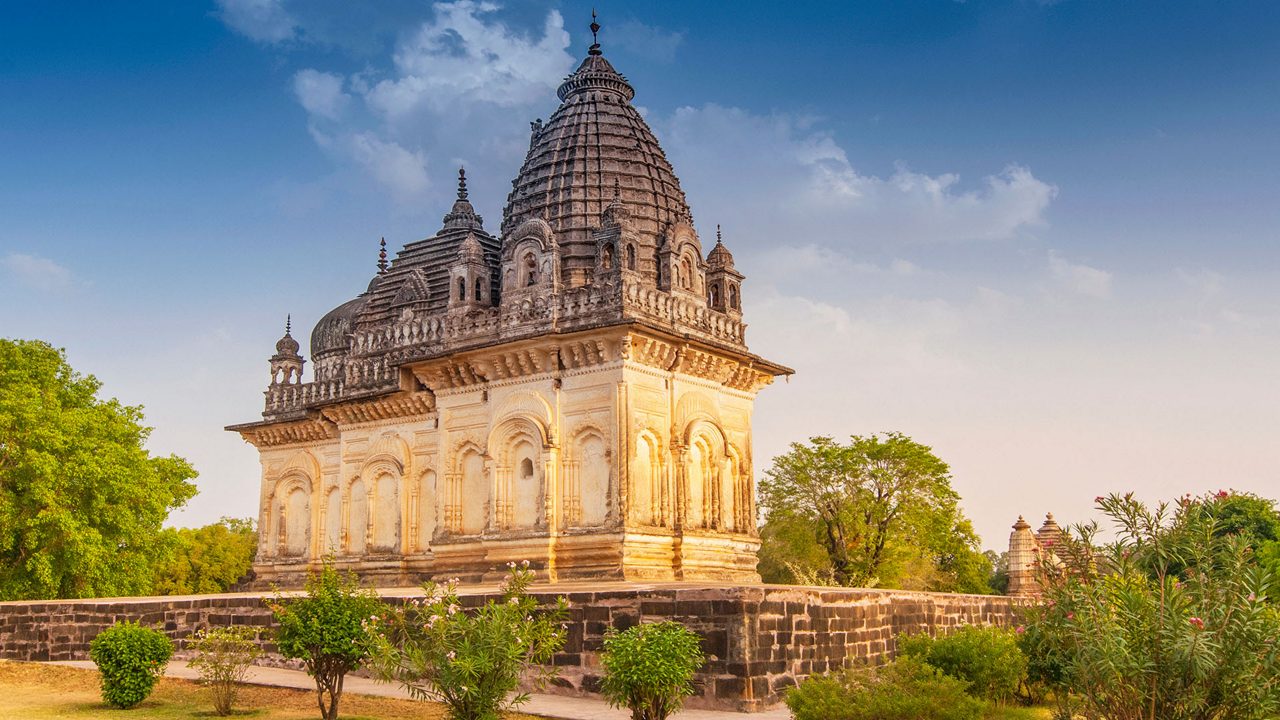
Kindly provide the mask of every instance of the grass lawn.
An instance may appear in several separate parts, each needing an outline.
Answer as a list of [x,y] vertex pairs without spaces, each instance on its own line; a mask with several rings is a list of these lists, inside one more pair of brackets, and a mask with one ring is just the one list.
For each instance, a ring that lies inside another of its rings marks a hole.
[[[162,677],[150,699],[127,711],[109,708],[101,701],[97,671],[35,663],[0,661],[0,718],[30,720],[96,719],[117,720],[170,720],[198,718],[216,718],[206,690],[192,681]],[[245,685],[238,696],[234,718],[251,718],[255,720],[318,720],[319,712],[313,692]],[[412,718],[430,720],[444,717],[443,707],[438,704],[351,694],[344,694],[338,708],[342,720],[396,720]],[[533,716],[512,714],[511,719],[536,720]]]

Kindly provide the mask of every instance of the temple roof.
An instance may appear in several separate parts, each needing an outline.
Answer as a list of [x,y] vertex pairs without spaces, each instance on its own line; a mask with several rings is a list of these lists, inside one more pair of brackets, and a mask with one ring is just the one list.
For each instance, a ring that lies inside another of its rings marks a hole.
[[683,190],[655,135],[630,102],[635,91],[594,46],[592,52],[558,89],[562,103],[545,123],[533,122],[530,147],[525,161],[513,183],[504,212],[502,232],[507,234],[525,220],[539,218],[548,221],[565,251],[566,267],[589,265],[594,246],[590,231],[600,226],[601,214],[613,199],[615,183],[637,233],[655,238],[671,223],[691,218]]

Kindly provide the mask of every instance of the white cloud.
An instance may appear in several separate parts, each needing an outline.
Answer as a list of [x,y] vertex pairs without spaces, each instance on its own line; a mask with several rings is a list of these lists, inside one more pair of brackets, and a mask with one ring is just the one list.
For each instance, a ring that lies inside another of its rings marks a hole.
[[18,253],[11,253],[0,259],[0,265],[13,280],[29,288],[44,291],[55,291],[65,289],[72,285],[73,277],[69,270],[50,259],[33,255]]
[[1056,252],[1050,250],[1049,257],[1050,269],[1053,276],[1060,285],[1078,294],[1093,298],[1104,299],[1111,296],[1112,273],[1088,265],[1072,263],[1063,258]]
[[635,55],[647,57],[660,62],[673,62],[677,49],[683,42],[686,33],[679,31],[674,31],[650,25],[634,20],[628,20],[608,27],[603,38],[607,50],[611,47],[616,46]]
[[283,0],[216,0],[219,10],[219,16],[227,26],[253,40],[269,44],[285,41],[293,38],[297,30],[297,22],[285,8]]
[[343,91],[343,78],[335,74],[322,72],[312,69],[304,69],[295,74],[293,83],[295,95],[302,106],[310,115],[330,120],[339,120],[351,102],[351,96]]
[[957,174],[926,175],[900,166],[889,178],[859,173],[832,135],[816,127],[814,119],[784,114],[759,115],[737,108],[709,105],[679,108],[669,119],[655,123],[691,198],[696,198],[704,215],[709,207],[716,217],[749,215],[748,225],[776,237],[801,234],[837,243],[855,242],[889,244],[1012,239],[1025,229],[1043,224],[1045,212],[1058,190],[1019,165],[1009,165],[972,188],[964,189]]
[[343,144],[353,159],[381,184],[391,192],[399,203],[407,205],[422,199],[430,185],[426,170],[427,160],[423,153],[409,150],[394,142],[385,141],[370,133],[358,133],[348,137]]
[[393,59],[397,76],[377,83],[367,94],[368,105],[393,120],[425,106],[435,113],[463,111],[477,103],[509,108],[546,100],[569,70],[574,58],[565,51],[570,42],[559,11],[550,11],[545,20],[541,39],[515,32],[499,21],[486,21],[484,17],[499,9],[493,3],[461,1],[434,5],[435,19],[424,24],[398,46]]

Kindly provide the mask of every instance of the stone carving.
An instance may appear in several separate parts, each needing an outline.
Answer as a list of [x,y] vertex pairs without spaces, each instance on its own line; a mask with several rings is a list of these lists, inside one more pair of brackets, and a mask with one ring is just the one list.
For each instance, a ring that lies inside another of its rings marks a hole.
[[[742,276],[717,227],[716,244],[706,257],[684,193],[654,134],[631,104],[635,91],[595,47],[559,88],[560,106],[547,120],[532,123],[529,151],[508,195],[498,235],[491,235],[470,202],[465,171],[459,171],[457,198],[434,235],[409,243],[389,257],[384,243],[367,290],[321,317],[310,336],[314,378],[302,381],[304,360],[288,326],[272,357],[263,420],[229,427],[257,447],[268,469],[302,449],[331,461],[291,470],[295,479],[286,489],[279,473],[264,471],[259,583],[297,584],[324,555],[379,582],[411,582],[430,575],[495,578],[507,560],[528,560],[547,578],[757,581],[754,482],[749,454],[751,409],[757,392],[789,369],[753,355],[747,349],[741,309]],[[377,438],[398,438],[393,449]]]

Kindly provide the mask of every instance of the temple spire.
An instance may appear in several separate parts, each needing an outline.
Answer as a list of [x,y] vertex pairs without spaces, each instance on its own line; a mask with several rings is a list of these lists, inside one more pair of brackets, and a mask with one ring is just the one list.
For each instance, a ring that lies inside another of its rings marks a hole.
[[458,200],[468,200],[468,192],[466,184],[465,167],[459,167],[458,194]]
[[602,54],[598,40],[598,33],[601,27],[597,20],[596,10],[593,7],[592,14],[592,22],[590,25],[593,37],[593,43],[588,50],[588,54],[597,56]]
[[379,259],[377,265],[379,273],[380,274],[384,273],[387,269],[388,265],[387,258],[385,237],[382,237],[380,243]]

